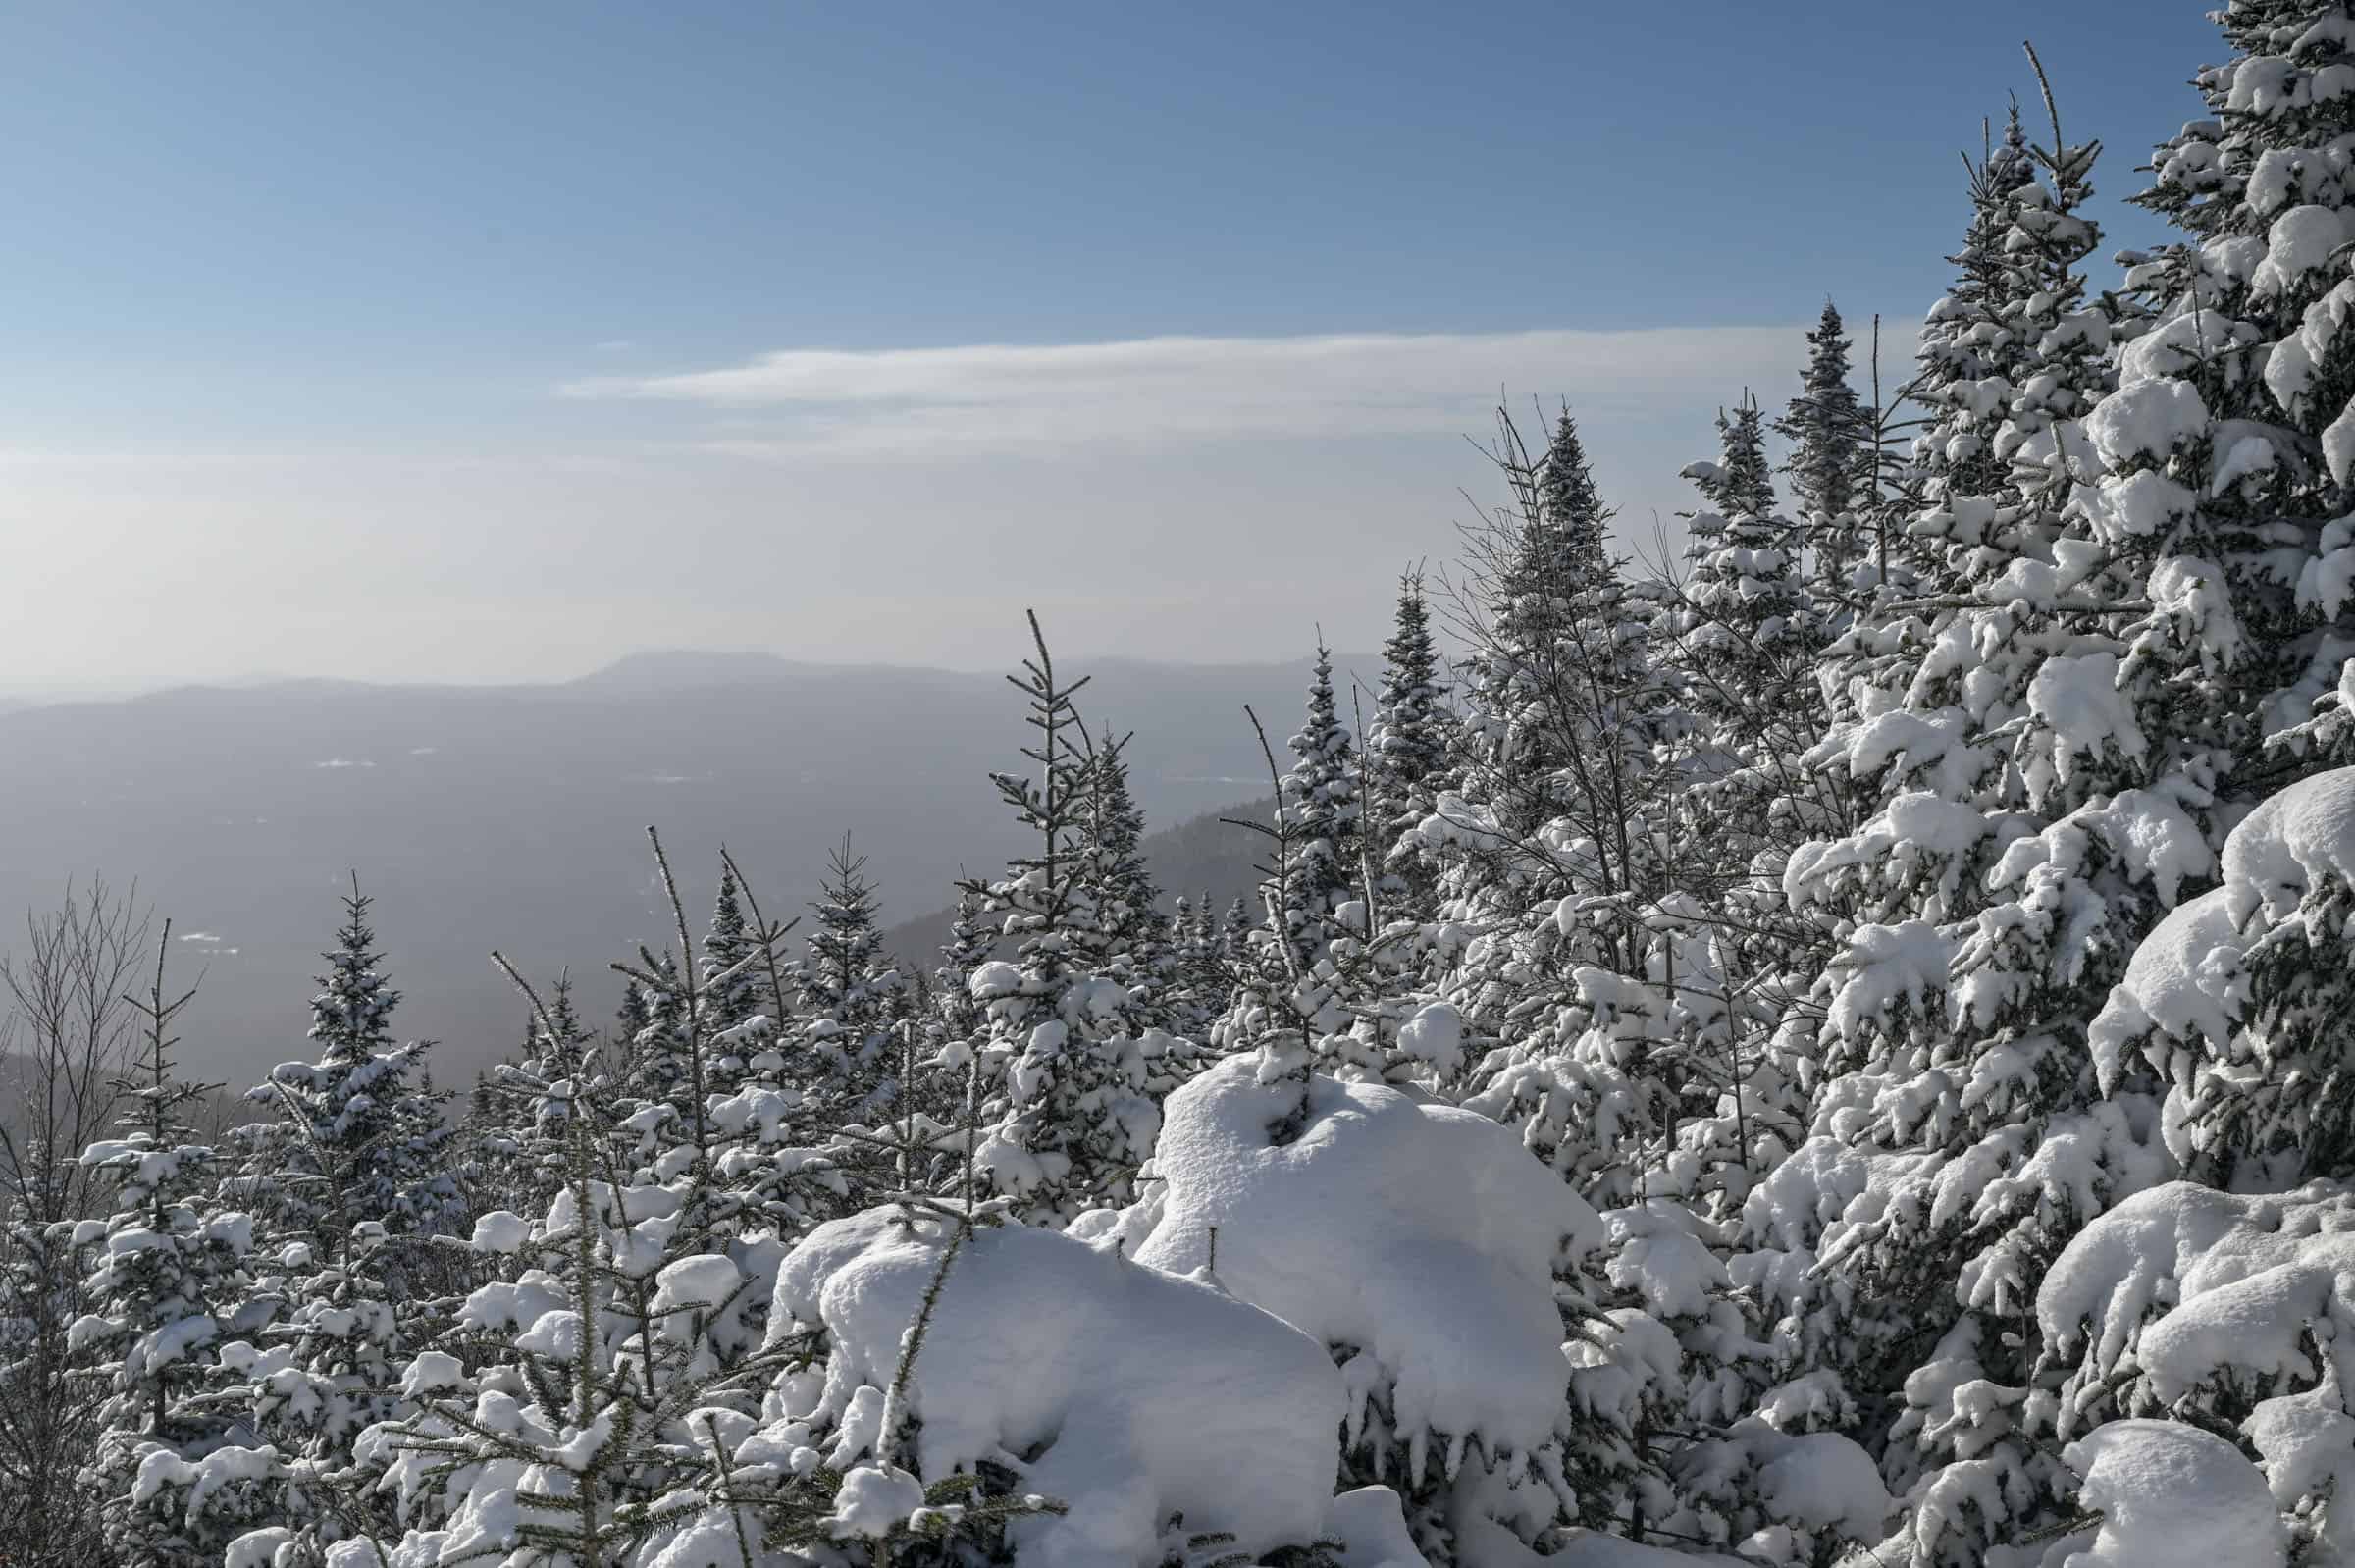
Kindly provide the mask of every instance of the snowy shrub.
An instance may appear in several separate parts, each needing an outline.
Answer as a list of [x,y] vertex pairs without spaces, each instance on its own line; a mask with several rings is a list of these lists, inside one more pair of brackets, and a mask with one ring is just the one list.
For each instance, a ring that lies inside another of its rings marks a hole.
[[1082,1233],[1110,1237],[1145,1265],[1207,1279],[1333,1350],[1346,1400],[1335,1412],[1348,1476],[1400,1489],[1423,1537],[1492,1517],[1531,1539],[1583,1504],[1569,1476],[1583,1439],[1569,1422],[1564,1315],[1596,1281],[1581,1273],[1602,1237],[1596,1213],[1492,1121],[1396,1088],[1312,1076],[1303,1091],[1288,1077],[1262,1083],[1258,1059],[1244,1055],[1221,1063],[1171,1097],[1147,1195],[1133,1210],[1086,1222]]

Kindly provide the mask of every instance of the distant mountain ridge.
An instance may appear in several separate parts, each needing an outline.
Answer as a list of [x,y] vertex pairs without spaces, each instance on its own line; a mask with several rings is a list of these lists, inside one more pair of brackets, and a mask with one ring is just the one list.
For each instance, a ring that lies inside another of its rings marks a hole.
[[[1023,841],[986,775],[1022,764],[1022,701],[997,673],[799,663],[769,654],[637,654],[575,680],[540,686],[425,686],[318,681],[181,688],[132,698],[48,703],[0,713],[0,946],[24,906],[41,906],[93,869],[140,891],[177,923],[175,973],[203,983],[185,1027],[187,1071],[240,1087],[306,1052],[307,1003],[348,873],[373,894],[388,974],[406,995],[395,1021],[400,1034],[440,1039],[436,1075],[454,1085],[522,1040],[523,1012],[487,958],[497,945],[542,979],[569,965],[586,1016],[602,1021],[619,997],[608,964],[664,935],[644,829],[657,825],[683,881],[699,936],[725,841],[772,915],[801,914],[815,891],[825,850],[847,834],[869,861],[888,921],[943,907],[959,874],[994,871]],[[1242,707],[1252,704],[1278,746],[1297,725],[1310,664],[1178,665],[1071,659],[1070,675],[1093,674],[1080,705],[1091,725],[1133,731],[1134,789],[1152,824],[1186,824],[1266,790],[1266,769]],[[1194,892],[1195,872],[1171,870],[1170,892]],[[1372,683],[1378,659],[1338,659]]]

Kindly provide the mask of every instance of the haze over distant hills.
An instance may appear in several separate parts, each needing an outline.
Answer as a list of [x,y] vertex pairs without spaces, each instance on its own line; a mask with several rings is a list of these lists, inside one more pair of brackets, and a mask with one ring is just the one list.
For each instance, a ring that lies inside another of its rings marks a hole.
[[[487,958],[496,944],[539,976],[569,964],[593,1020],[609,1016],[619,990],[605,965],[664,936],[643,829],[656,825],[686,882],[699,937],[724,839],[769,910],[799,913],[814,893],[826,850],[848,832],[882,893],[885,925],[925,920],[950,901],[954,876],[992,871],[1020,840],[986,774],[1021,764],[1022,700],[1000,675],[886,666],[825,666],[756,654],[668,652],[634,655],[573,681],[537,687],[375,686],[330,680],[185,688],[122,700],[0,707],[0,946],[22,908],[52,903],[69,877],[99,871],[139,891],[175,922],[175,964],[204,984],[185,1025],[187,1071],[240,1085],[302,1052],[312,979],[351,870],[372,896],[389,972],[405,993],[399,1032],[442,1040],[438,1075],[454,1084],[521,1040],[522,1015]],[[1134,786],[1156,829],[1267,794],[1264,764],[1241,707],[1254,704],[1279,747],[1296,725],[1309,664],[1189,666],[1104,659],[1069,672],[1093,675],[1080,704],[1090,723],[1133,731]],[[1238,885],[1253,847],[1236,843],[1230,867],[1203,826],[1159,848],[1224,899]],[[1378,657],[1337,656],[1336,667],[1372,683]],[[929,922],[901,935],[929,941]]]

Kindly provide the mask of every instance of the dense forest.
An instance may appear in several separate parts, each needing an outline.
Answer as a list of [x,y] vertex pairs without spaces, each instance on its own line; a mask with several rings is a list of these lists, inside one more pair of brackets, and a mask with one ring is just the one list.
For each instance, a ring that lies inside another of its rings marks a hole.
[[2158,145],[2136,200],[2177,231],[2172,245],[2108,259],[2087,209],[2099,146],[2068,142],[2052,93],[1969,135],[1952,277],[1903,366],[1828,303],[1772,402],[1733,386],[1675,542],[1623,556],[1570,405],[1498,417],[1494,494],[1439,570],[1403,576],[1378,689],[1317,676],[1299,715],[1257,714],[1273,806],[1233,827],[1258,853],[1251,900],[1155,886],[1124,751],[1034,616],[1006,695],[1002,800],[1030,848],[965,885],[939,952],[888,954],[860,859],[846,845],[812,910],[779,912],[721,851],[714,907],[688,907],[671,845],[645,845],[672,915],[666,943],[512,979],[529,1037],[467,1094],[434,1086],[429,1047],[405,1041],[361,871],[328,944],[306,1059],[280,1066],[228,1116],[173,1064],[190,998],[165,925],[99,888],[33,921],[6,967],[19,1107],[0,1149],[0,1565],[268,1568],[1509,1568],[1526,1564],[2331,1565],[2355,1560],[2355,10],[2315,0],[2229,0],[2203,118]]

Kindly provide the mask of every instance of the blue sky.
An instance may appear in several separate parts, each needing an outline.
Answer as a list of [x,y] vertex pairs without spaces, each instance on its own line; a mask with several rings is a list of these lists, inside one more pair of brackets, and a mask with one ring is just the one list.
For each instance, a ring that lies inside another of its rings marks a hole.
[[[683,642],[986,665],[1025,598],[1068,606],[1079,649],[1211,659],[1291,653],[1308,618],[1371,639],[1386,579],[1415,553],[1442,553],[1479,468],[1458,437],[1497,388],[1596,407],[1601,468],[1639,518],[1683,504],[1674,469],[1706,447],[1709,412],[1752,381],[1779,399],[1823,295],[1906,331],[1936,294],[1961,226],[1959,148],[2030,80],[2018,40],[2038,41],[2073,139],[2104,138],[2102,216],[2119,243],[2159,235],[2122,204],[2150,143],[2199,109],[2184,79],[2222,48],[2199,3],[2127,5],[1234,6],[17,5],[0,16],[13,91],[0,101],[0,180],[19,215],[0,256],[0,526],[29,541],[33,580],[106,569],[156,634],[71,654],[36,615],[0,634],[0,659],[26,685],[119,685],[250,671],[483,679],[560,674],[635,645]],[[1086,361],[974,351],[1206,339]],[[1724,334],[1647,349],[1649,329]],[[659,536],[663,565],[623,563]]]

